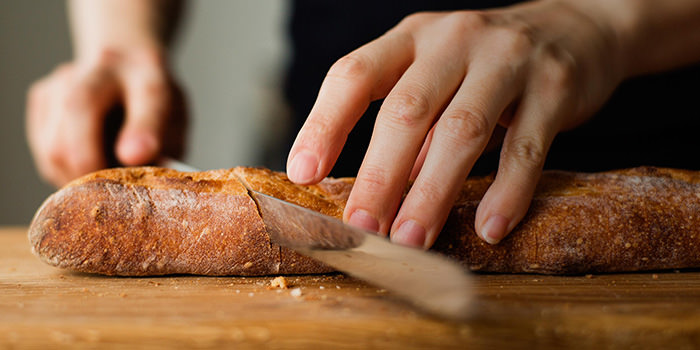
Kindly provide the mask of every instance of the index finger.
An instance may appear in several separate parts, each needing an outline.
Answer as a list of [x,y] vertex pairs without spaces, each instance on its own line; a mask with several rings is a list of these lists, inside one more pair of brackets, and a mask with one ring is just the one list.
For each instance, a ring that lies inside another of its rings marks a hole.
[[466,64],[442,62],[442,53],[419,58],[412,64],[387,97],[379,112],[369,147],[346,206],[344,217],[350,224],[382,233],[388,233],[410,174],[422,146],[435,117],[460,84],[466,73]]
[[299,132],[288,157],[287,170],[290,180],[296,183],[307,184],[318,182],[329,173],[340,153],[350,131],[364,112],[372,100],[384,97],[410,63],[413,57],[411,39],[404,34],[391,32],[363,46],[337,61],[330,69],[322,84],[316,101],[307,119]]

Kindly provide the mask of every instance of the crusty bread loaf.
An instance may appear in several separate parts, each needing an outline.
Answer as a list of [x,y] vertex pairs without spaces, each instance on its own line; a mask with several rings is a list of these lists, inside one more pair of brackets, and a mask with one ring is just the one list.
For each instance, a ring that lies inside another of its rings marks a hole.
[[[257,209],[241,181],[251,188],[340,219],[354,179],[327,179],[314,186],[302,186],[291,183],[284,174],[258,168],[240,168],[193,173],[184,173],[165,169],[144,167],[103,170],[74,181],[48,198],[37,212],[29,230],[33,251],[48,264],[73,270],[113,275],[199,274],[212,275],[255,275],[329,272],[329,267],[271,243]],[[481,241],[474,232],[474,215],[479,201],[492,181],[490,177],[467,180],[433,249],[462,262],[470,269],[478,271],[516,273],[522,272],[564,274],[692,268],[700,265],[700,172],[645,167],[619,171],[593,174],[548,171],[543,174],[527,216],[505,240],[494,246]]]
[[184,173],[168,169],[144,167],[110,169],[97,172],[75,180],[48,198],[37,212],[29,230],[29,236],[34,253],[49,264],[71,270],[112,275],[133,276],[175,274],[231,275],[250,275],[314,273],[329,272],[330,268],[285,248],[271,244],[255,203],[231,170],[221,170],[193,173]]

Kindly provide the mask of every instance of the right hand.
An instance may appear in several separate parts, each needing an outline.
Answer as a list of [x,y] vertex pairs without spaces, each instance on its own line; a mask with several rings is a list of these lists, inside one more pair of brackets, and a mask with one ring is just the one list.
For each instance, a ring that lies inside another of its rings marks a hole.
[[[143,52],[126,54],[112,51],[104,53],[94,60],[69,62],[58,66],[53,72],[33,84],[28,92],[26,117],[28,142],[38,171],[44,179],[56,186],[61,186],[73,179],[108,166],[108,152],[113,152],[120,164],[131,166],[149,164],[162,154],[177,157],[181,155],[184,147],[186,112],[182,90],[175,84],[161,53]],[[110,110],[120,105],[125,108],[124,124],[119,131],[114,145],[103,146],[105,119]]]

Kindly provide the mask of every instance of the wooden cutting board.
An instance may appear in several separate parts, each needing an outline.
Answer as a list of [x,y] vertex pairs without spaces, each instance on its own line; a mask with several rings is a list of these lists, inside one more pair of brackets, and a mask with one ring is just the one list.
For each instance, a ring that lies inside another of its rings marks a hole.
[[302,295],[294,298],[288,290],[269,288],[270,277],[255,278],[179,276],[151,278],[123,278],[71,273],[46,266],[30,253],[25,228],[0,228],[0,348],[107,348],[135,346],[164,349],[191,348],[286,348],[295,349],[398,348],[539,348],[651,348],[693,349],[700,346],[700,272],[668,272],[564,277],[533,275],[476,275],[477,307],[471,320],[460,323],[444,321],[425,316],[393,298],[390,293],[341,274],[287,277],[292,288],[300,288]]

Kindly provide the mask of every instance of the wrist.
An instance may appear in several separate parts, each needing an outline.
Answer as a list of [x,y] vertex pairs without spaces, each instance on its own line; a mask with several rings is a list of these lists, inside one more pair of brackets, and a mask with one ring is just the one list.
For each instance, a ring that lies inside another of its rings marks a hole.
[[166,5],[171,2],[157,1],[127,0],[103,0],[99,1],[85,0],[74,0],[69,3],[69,12],[75,59],[81,62],[100,62],[105,53],[116,54],[123,57],[142,56],[156,56],[163,57],[167,49],[168,31],[164,29],[170,21],[166,16],[169,12]]
[[551,0],[566,6],[584,16],[598,27],[608,46],[612,66],[621,80],[639,73],[634,61],[639,59],[636,55],[635,45],[637,39],[641,10],[640,2],[635,0],[591,0],[587,1],[571,0]]

